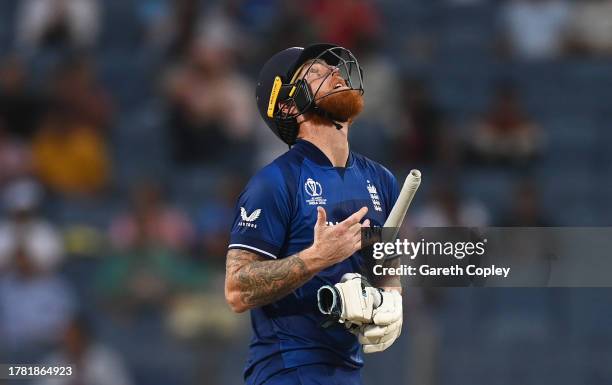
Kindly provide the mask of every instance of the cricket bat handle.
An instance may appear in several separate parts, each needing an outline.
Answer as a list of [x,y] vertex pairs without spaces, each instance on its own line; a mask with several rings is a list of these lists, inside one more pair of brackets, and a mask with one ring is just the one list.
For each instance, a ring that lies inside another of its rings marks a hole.
[[397,200],[385,222],[384,227],[399,228],[403,222],[407,211],[415,194],[419,187],[421,182],[421,175],[420,170],[412,169],[406,178]]

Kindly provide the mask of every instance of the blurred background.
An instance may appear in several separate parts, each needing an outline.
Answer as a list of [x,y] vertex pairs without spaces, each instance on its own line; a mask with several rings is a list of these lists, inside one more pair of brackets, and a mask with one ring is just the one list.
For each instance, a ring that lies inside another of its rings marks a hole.
[[[231,314],[223,299],[224,259],[235,199],[253,172],[287,149],[261,121],[255,109],[254,80],[265,60],[282,48],[332,41],[353,50],[365,71],[366,109],[351,130],[351,148],[390,167],[399,179],[418,166],[426,176],[407,221],[418,226],[608,226],[612,215],[612,0],[512,0],[326,0],[304,1],[258,0],[2,0],[0,12],[0,363],[75,363],[79,376],[64,384],[223,385],[240,383],[250,332],[248,316]],[[366,357],[365,383],[420,385],[451,384],[612,384],[612,297],[609,289],[572,289],[412,288],[404,294],[404,334],[387,353]]]

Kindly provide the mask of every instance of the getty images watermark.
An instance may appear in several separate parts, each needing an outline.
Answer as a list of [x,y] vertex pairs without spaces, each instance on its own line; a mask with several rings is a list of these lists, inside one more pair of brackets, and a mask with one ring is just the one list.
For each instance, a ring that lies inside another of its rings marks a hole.
[[402,276],[402,281],[406,286],[429,287],[479,286],[488,287],[612,287],[612,237],[612,227],[406,227],[400,232],[398,228],[363,228],[362,241],[366,246],[362,251],[365,257],[363,269],[374,276]]
[[[407,239],[397,239],[393,242],[374,242],[372,255],[375,260],[390,259],[398,257],[407,257],[411,260],[415,260],[417,256],[424,257],[434,256],[439,257],[450,257],[462,262],[466,257],[482,257],[486,251],[487,238],[476,242],[472,241],[456,242],[428,241],[424,239],[414,242]],[[392,267],[385,267],[381,264],[376,264],[373,268],[374,275],[379,276],[385,275],[402,276],[475,276],[484,278],[494,276],[507,278],[512,268],[493,265],[483,267],[476,264],[451,264],[447,263],[443,266],[435,266],[425,263],[415,266],[404,264]]]

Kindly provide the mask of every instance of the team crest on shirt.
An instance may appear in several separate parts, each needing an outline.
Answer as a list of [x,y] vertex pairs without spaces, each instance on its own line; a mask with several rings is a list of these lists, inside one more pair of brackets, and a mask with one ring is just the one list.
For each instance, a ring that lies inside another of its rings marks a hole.
[[379,196],[376,187],[372,184],[371,184],[370,180],[367,180],[367,189],[369,193],[375,210],[378,211],[382,212],[382,209]]
[[313,180],[312,178],[308,178],[304,184],[305,192],[311,197],[305,201],[310,205],[326,205],[326,199],[322,197],[322,188],[321,184],[317,181]]
[[242,219],[238,224],[238,226],[257,228],[257,224],[253,223],[254,222],[258,219],[260,215],[262,210],[261,209],[257,209],[255,210],[249,215],[244,207],[241,207],[241,219]]

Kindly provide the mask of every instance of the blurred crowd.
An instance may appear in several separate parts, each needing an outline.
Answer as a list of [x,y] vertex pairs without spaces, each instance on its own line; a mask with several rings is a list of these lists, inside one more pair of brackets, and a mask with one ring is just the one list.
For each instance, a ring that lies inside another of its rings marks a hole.
[[[0,189],[2,212],[0,227],[0,362],[74,362],[80,376],[69,384],[221,384],[237,380],[245,351],[246,319],[230,314],[222,295],[225,250],[236,198],[253,172],[287,149],[264,126],[255,109],[254,84],[258,70],[269,56],[281,49],[322,41],[337,43],[353,50],[365,72],[366,108],[351,132],[352,148],[390,167],[400,179],[412,168],[421,168],[427,177],[408,223],[417,226],[545,226],[581,222],[579,217],[556,217],[547,210],[548,190],[537,178],[551,169],[550,154],[559,153],[548,116],[533,108],[528,85],[516,79],[512,71],[483,72],[479,85],[447,83],[456,91],[442,89],[451,68],[463,69],[471,80],[488,66],[554,68],[568,62],[602,60],[609,66],[612,55],[612,1],[517,0],[497,1],[476,0],[412,1],[402,5],[386,0],[218,0],[213,2],[193,0],[23,0],[2,2],[0,14]],[[435,347],[440,334],[432,317],[445,305],[443,292],[416,291],[408,305],[416,328],[414,344],[428,350],[413,383],[435,384]],[[559,114],[589,115],[577,103]],[[579,161],[594,148],[581,153],[564,152]],[[225,361],[230,354],[237,359],[231,366]]]

